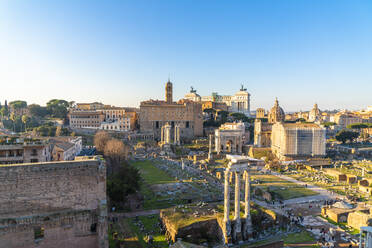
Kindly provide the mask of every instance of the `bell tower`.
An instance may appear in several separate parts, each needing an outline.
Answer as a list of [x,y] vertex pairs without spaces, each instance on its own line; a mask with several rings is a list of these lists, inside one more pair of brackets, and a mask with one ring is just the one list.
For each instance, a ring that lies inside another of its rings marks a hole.
[[173,102],[173,98],[172,94],[173,96],[172,90],[173,92],[173,88],[172,84],[168,78],[168,82],[166,83],[165,90],[165,100],[167,103],[171,103]]

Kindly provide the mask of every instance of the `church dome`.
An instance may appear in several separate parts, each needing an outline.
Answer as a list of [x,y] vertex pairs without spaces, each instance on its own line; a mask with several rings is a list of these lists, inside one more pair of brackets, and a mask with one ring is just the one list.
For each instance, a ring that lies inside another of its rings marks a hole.
[[268,119],[269,123],[273,123],[280,122],[285,120],[285,114],[284,110],[280,107],[277,99],[276,98],[274,106],[271,109],[269,113]]
[[321,111],[319,109],[317,103],[316,105],[315,103],[313,108],[309,113],[309,121],[315,121],[321,118]]

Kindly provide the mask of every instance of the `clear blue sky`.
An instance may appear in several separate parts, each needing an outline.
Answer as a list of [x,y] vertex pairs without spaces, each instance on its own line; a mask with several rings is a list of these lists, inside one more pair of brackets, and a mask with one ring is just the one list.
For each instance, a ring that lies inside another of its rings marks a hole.
[[316,101],[321,109],[347,108],[356,109],[372,105],[372,1],[312,0],[274,1],[184,1],[180,0],[86,1],[5,0],[0,2],[0,101],[20,99],[43,104],[50,99],[57,98],[82,102],[99,101],[120,106],[138,106],[140,101],[151,98],[164,99],[164,86],[169,74],[174,86],[174,98],[179,98],[189,91],[189,86],[194,86],[200,95],[209,95],[213,92],[224,94],[235,94],[242,82],[251,94],[252,109],[259,107],[270,108],[276,96],[285,110],[289,111],[310,109]]

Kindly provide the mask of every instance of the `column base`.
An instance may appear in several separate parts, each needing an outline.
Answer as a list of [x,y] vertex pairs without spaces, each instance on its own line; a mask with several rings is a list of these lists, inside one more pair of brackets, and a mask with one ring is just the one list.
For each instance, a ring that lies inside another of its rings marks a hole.
[[243,225],[243,231],[242,229],[243,234],[243,238],[244,240],[248,240],[252,238],[253,229],[251,221],[251,219],[249,216],[247,219],[246,217]]
[[228,221],[224,221],[223,224],[223,231],[222,229],[224,239],[224,243],[226,244],[230,244],[232,243],[231,236],[231,223],[229,219]]
[[234,243],[237,243],[242,240],[242,231],[241,227],[242,228],[240,219],[238,219],[234,221],[232,229],[232,238]]

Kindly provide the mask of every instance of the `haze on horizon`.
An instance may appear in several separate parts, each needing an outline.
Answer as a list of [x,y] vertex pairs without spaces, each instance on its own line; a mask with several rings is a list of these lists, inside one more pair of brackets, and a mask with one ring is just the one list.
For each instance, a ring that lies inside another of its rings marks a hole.
[[164,98],[164,85],[169,76],[174,85],[175,100],[181,98],[194,86],[200,95],[210,95],[213,91],[223,95],[235,94],[243,83],[251,95],[251,110],[258,107],[271,108],[276,96],[285,111],[310,110],[316,101],[321,109],[363,109],[372,104],[372,1],[202,1],[112,1],[108,2],[92,1],[0,1],[0,78],[1,86],[0,103],[19,99],[44,105],[47,101],[54,98],[80,102],[98,101],[107,104],[122,106],[138,106],[141,100]]

